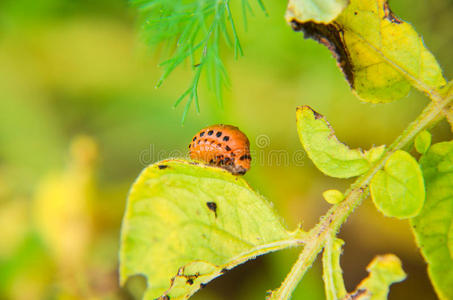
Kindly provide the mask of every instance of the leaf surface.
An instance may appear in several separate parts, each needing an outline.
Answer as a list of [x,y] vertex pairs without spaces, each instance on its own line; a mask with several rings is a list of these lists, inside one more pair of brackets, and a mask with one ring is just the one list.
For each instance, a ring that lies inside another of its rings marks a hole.
[[390,156],[386,162],[383,170],[378,171],[371,181],[370,187],[373,201],[378,209],[385,215],[402,219],[416,216],[422,209],[425,198],[425,191],[422,172],[416,160],[408,153],[402,150],[398,150]]
[[453,186],[453,142],[444,142],[433,145],[425,155],[419,160],[423,171],[426,187],[426,191],[427,195],[425,204],[419,215],[411,220],[412,229],[422,253],[428,264],[428,272],[436,292],[440,299],[453,299]]
[[209,281],[237,265],[265,253],[300,244],[300,234],[288,232],[272,209],[271,205],[249,187],[245,180],[222,169],[203,165],[184,160],[165,160],[149,166],[140,175],[131,189],[122,226],[120,258],[120,278],[123,285],[129,275],[142,274],[147,277],[147,289],[144,299],[154,299],[160,296],[172,299],[186,299]]
[[297,109],[297,127],[300,140],[308,155],[319,170],[331,177],[346,178],[357,176],[366,172],[374,162],[380,158],[384,150],[384,146],[376,147],[364,152],[360,149],[351,149],[337,139],[332,128],[322,115],[316,112],[308,106],[299,106]]
[[417,152],[421,154],[423,154],[427,152],[431,144],[431,139],[432,139],[431,135],[428,131],[424,130],[417,135],[414,141],[414,146]]
[[348,4],[348,0],[307,0],[303,1],[297,0],[289,0],[286,14],[286,18],[295,18],[300,21],[311,21],[327,23],[330,22],[338,16]]

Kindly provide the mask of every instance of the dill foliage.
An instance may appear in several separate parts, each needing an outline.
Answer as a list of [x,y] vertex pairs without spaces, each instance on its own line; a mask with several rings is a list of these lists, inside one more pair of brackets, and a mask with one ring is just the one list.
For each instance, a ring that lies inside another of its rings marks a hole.
[[[167,77],[180,65],[185,62],[189,62],[193,71],[193,77],[189,86],[174,104],[175,108],[185,99],[187,99],[182,119],[183,123],[192,102],[195,102],[196,110],[200,112],[198,93],[198,88],[201,74],[205,69],[208,86],[213,91],[221,106],[222,100],[222,88],[229,85],[229,80],[220,53],[220,43],[224,42],[233,49],[235,58],[243,54],[232,13],[229,0],[131,0],[132,4],[138,8],[141,14],[143,22],[143,29],[150,44],[155,45],[162,45],[162,49],[165,59],[160,65],[164,71],[156,86],[160,87]],[[247,14],[252,12],[249,0],[241,0],[242,13],[245,27],[247,26]],[[265,9],[261,0],[256,0],[265,13]]]

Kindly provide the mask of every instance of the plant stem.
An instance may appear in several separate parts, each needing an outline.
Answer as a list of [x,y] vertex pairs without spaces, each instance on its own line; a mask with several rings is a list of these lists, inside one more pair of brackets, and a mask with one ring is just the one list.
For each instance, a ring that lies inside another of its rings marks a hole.
[[351,186],[345,194],[345,201],[331,207],[321,220],[308,234],[306,238],[306,243],[296,262],[280,287],[269,295],[267,299],[275,299],[282,300],[289,299],[292,293],[306,272],[311,266],[323,248],[328,238],[335,235],[347,218],[362,201],[368,197],[369,193],[368,185],[375,174],[384,167],[385,162],[395,151],[408,146],[418,133],[428,127],[441,116],[445,107],[450,103],[453,98],[453,92],[442,99],[434,99],[423,111],[403,132],[386,150],[380,159],[364,174],[359,177]]

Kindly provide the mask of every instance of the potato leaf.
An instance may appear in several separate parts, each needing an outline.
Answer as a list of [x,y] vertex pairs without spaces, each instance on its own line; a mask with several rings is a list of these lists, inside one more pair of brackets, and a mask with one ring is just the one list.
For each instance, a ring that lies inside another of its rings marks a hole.
[[219,168],[211,167],[184,160],[165,160],[147,167],[140,175],[131,189],[122,226],[120,258],[120,280],[123,285],[128,277],[137,274],[144,274],[147,278],[147,289],[144,299],[154,299],[160,296],[164,299],[186,299],[209,281],[237,265],[265,253],[300,244],[301,232],[289,233],[282,224],[269,203],[251,189],[245,180]]
[[403,269],[399,258],[392,254],[386,254],[374,258],[372,262],[368,265],[367,270],[369,273],[368,277],[363,280],[356,288],[355,292],[351,293],[346,299],[386,300],[389,290],[391,284],[403,281],[407,277]]
[[348,4],[348,0],[302,0],[304,1],[296,0],[289,0],[286,15],[286,19],[292,19],[294,18],[300,21],[311,21],[327,23],[330,22],[338,16]]
[[337,204],[344,200],[344,194],[340,191],[335,189],[331,189],[323,192],[323,197],[328,203],[333,204]]
[[402,150],[398,150],[390,156],[386,162],[383,170],[378,171],[371,181],[370,187],[373,201],[378,209],[385,215],[402,219],[416,216],[422,208],[425,198],[425,191],[422,172],[416,160],[408,153]]
[[347,178],[360,175],[366,172],[370,167],[370,165],[380,158],[384,150],[384,146],[377,147],[365,152],[360,149],[351,149],[337,139],[332,128],[322,115],[316,112],[308,106],[299,106],[297,109],[297,127],[300,140],[308,155],[318,169],[330,177]]
[[424,130],[417,135],[414,141],[414,146],[417,152],[421,154],[423,154],[427,152],[431,144],[431,139],[432,139],[431,135],[428,131]]
[[436,292],[440,299],[453,299],[453,199],[453,141],[448,142],[444,142],[433,145],[425,155],[419,160],[423,171],[426,187],[426,191],[427,195],[425,204],[419,215],[415,218],[411,219],[411,223],[414,235],[424,257],[428,264],[428,272]]
[[325,45],[332,52],[350,85],[359,97],[364,101],[376,103],[381,102],[389,102],[403,97],[407,95],[412,85],[424,92],[428,93],[446,84],[440,67],[434,57],[425,47],[422,39],[411,25],[397,18],[390,9],[386,0],[351,0],[349,4],[335,20],[328,24],[321,24],[298,18],[296,13],[287,13],[287,20],[295,31],[303,31],[306,38],[311,38]]

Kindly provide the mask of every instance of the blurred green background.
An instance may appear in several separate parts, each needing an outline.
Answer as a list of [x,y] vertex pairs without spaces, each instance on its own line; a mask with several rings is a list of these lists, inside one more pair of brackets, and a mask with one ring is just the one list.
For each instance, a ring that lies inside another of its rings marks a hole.
[[[244,176],[256,190],[272,201],[291,229],[301,222],[306,229],[312,227],[329,206],[321,197],[322,191],[330,188],[345,189],[350,181],[330,179],[317,171],[301,150],[295,128],[295,106],[307,104],[326,116],[341,140],[355,147],[389,144],[420,111],[428,101],[423,95],[413,90],[405,99],[386,105],[362,104],[352,93],[327,49],[291,31],[284,21],[285,1],[265,1],[270,16],[266,17],[256,8],[247,31],[239,31],[246,55],[235,62],[228,49],[222,49],[233,86],[225,94],[223,108],[201,87],[201,113],[197,115],[192,107],[184,127],[180,123],[183,106],[173,109],[172,105],[188,85],[192,75],[188,69],[177,70],[158,91],[154,88],[161,71],[157,66],[161,58],[141,40],[135,11],[124,0],[1,0],[0,5],[0,299],[135,299],[143,289],[143,281],[136,277],[123,288],[118,286],[117,259],[120,224],[129,187],[144,166],[161,159],[185,154],[189,140],[202,127],[218,123],[235,124],[250,137],[254,158],[252,169]],[[346,223],[340,235],[346,242],[342,262],[348,290],[352,290],[366,275],[366,266],[375,255],[392,252],[399,256],[408,275],[407,280],[391,288],[390,299],[436,299],[426,274],[425,265],[413,241],[407,222],[384,218],[367,199]],[[241,266],[216,280],[196,295],[194,299],[263,299],[266,290],[277,287],[296,258],[298,251],[290,250],[263,257]],[[397,15],[413,24],[443,67],[445,76],[451,79],[453,71],[451,52],[453,45],[453,1],[393,0],[390,4]],[[292,299],[324,299],[320,267],[317,263],[303,281]],[[443,122],[433,132],[435,141],[452,139],[449,126]],[[243,27],[238,13],[239,28]]]

